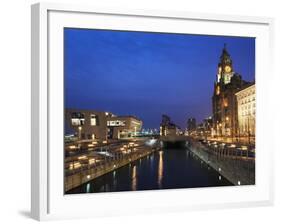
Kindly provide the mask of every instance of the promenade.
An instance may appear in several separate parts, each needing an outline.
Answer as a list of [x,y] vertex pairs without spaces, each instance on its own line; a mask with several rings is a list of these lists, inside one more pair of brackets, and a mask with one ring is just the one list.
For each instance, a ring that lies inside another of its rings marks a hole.
[[158,150],[157,145],[157,141],[144,138],[145,139],[134,139],[126,140],[116,143],[112,143],[100,144],[93,147],[93,144],[88,144],[75,150],[68,152],[65,158],[65,192],[70,190],[94,179],[105,174],[115,170],[132,162],[148,155]]
[[193,141],[189,141],[189,147],[192,152],[204,162],[210,166],[235,185],[255,185],[255,151],[254,147],[238,145],[231,144],[227,146],[225,143],[221,143],[206,141],[207,142]]

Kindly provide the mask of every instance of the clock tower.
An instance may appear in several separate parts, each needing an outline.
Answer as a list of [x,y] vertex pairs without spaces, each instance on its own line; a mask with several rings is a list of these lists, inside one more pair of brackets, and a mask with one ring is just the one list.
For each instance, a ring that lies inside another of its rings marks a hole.
[[238,122],[237,111],[237,105],[235,93],[249,83],[244,81],[241,76],[233,71],[233,66],[231,57],[226,48],[226,45],[224,45],[220,58],[219,57],[218,69],[215,83],[214,84],[214,88],[212,100],[213,112],[213,133],[217,136],[221,136],[230,137],[234,138],[237,133]]
[[232,60],[229,53],[228,52],[226,48],[226,44],[224,44],[224,47],[222,53],[220,57],[220,61],[218,65],[217,82],[218,83],[226,84],[230,83],[232,77],[234,73],[233,71]]

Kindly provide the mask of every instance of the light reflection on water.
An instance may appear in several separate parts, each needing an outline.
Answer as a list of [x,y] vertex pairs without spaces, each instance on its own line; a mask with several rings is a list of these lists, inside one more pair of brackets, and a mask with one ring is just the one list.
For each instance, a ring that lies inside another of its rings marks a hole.
[[77,188],[68,193],[101,192],[132,191],[141,190],[164,189],[179,188],[199,187],[218,186],[225,186],[232,185],[226,179],[206,164],[202,164],[200,160],[187,150],[182,149],[180,150],[175,149],[167,150],[167,149],[156,152],[137,161],[134,161],[127,165],[115,170]]
[[158,187],[161,188],[162,188],[163,171],[163,151],[159,151],[159,158],[158,173]]
[[134,165],[132,173],[132,190],[136,190],[137,188],[137,172],[136,165]]
[[116,171],[115,170],[111,173],[113,173],[113,186],[116,187],[117,185]]
[[90,183],[87,183],[86,188],[86,193],[90,193]]

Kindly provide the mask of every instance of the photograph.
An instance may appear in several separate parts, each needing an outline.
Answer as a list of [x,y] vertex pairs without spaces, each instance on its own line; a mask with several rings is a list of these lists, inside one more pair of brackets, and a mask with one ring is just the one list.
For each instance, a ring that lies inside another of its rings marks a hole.
[[223,36],[181,33],[75,28],[65,27],[63,31],[64,89],[64,146],[63,150],[64,160],[64,194],[75,194],[154,190],[218,187],[240,187],[244,185],[255,185],[256,99],[255,74],[255,56],[256,38],[243,36]]

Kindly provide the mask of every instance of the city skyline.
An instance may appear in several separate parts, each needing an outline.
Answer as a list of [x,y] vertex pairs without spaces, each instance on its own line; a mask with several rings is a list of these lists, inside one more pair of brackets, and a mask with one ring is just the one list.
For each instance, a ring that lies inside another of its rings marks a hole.
[[227,48],[233,61],[234,71],[242,75],[243,79],[254,82],[255,70],[255,39],[247,37],[232,37],[182,34],[154,33],[122,31],[91,30],[66,28],[64,32],[65,44],[65,108],[75,108],[92,109],[112,112],[119,115],[135,115],[142,120],[145,128],[154,128],[159,127],[162,113],[170,116],[174,122],[182,128],[186,128],[186,122],[189,117],[195,117],[198,122],[212,114],[212,104],[211,99],[219,60],[224,44],[227,44]]

